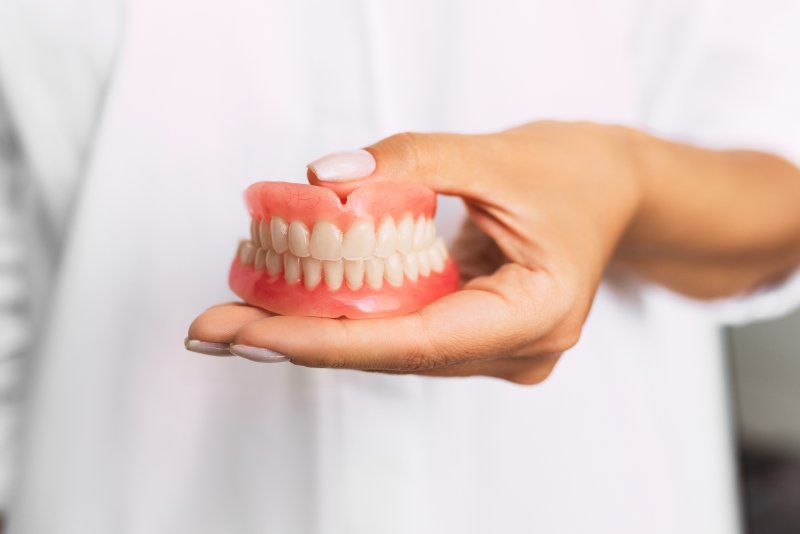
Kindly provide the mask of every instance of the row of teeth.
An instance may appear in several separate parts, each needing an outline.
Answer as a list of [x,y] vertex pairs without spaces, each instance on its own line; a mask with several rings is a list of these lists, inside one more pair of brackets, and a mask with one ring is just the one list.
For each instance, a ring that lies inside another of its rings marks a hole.
[[244,265],[253,265],[256,270],[265,269],[270,276],[283,275],[288,284],[303,281],[307,289],[314,289],[323,279],[329,288],[338,289],[344,281],[351,289],[359,289],[364,283],[374,288],[380,288],[384,280],[395,286],[402,285],[404,277],[414,281],[433,272],[442,272],[448,254],[443,239],[437,238],[434,221],[420,215],[416,219],[406,214],[397,225],[392,217],[385,217],[376,231],[371,220],[357,220],[344,233],[330,221],[317,221],[310,232],[304,223],[296,220],[289,222],[279,217],[268,219],[253,219],[251,223],[251,241],[242,242],[239,251],[240,262]]
[[282,274],[287,283],[294,284],[302,281],[306,289],[313,290],[323,281],[332,290],[339,289],[344,282],[352,290],[360,289],[365,283],[371,288],[378,289],[382,287],[384,280],[393,286],[402,286],[405,277],[414,282],[421,276],[426,277],[432,272],[442,272],[447,258],[447,252],[442,238],[437,238],[427,250],[412,250],[405,254],[395,252],[387,258],[373,257],[365,259],[345,260],[320,260],[310,256],[300,258],[288,251],[281,254],[272,249],[257,248],[252,241],[241,241],[238,253],[240,262],[246,266],[252,265],[256,271],[265,270],[271,276],[276,277]]

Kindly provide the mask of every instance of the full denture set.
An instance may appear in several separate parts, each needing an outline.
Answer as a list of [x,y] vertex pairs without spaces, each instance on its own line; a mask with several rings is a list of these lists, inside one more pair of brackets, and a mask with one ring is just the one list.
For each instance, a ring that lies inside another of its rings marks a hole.
[[323,187],[277,182],[260,182],[247,189],[246,198],[251,215],[251,239],[241,242],[231,270],[230,282],[233,290],[247,302],[277,313],[326,317],[373,317],[408,313],[457,288],[458,280],[457,271],[441,238],[437,237],[433,217],[435,210],[435,194],[423,186],[385,182],[370,183],[353,191],[343,203],[332,190]]

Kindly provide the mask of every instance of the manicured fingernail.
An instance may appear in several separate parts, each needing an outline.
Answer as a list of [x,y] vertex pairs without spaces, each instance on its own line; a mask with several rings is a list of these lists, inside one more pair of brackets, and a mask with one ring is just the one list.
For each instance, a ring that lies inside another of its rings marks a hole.
[[284,362],[289,360],[286,356],[278,352],[265,348],[242,345],[230,345],[230,352],[238,356],[254,361],[266,363],[271,363]]
[[207,355],[218,356],[232,356],[229,350],[229,344],[225,343],[216,343],[197,340],[187,338],[185,341],[185,346],[186,350]]
[[372,154],[367,151],[362,149],[332,153],[309,164],[308,166],[321,181],[346,181],[364,178],[372,174],[376,167],[376,162]]

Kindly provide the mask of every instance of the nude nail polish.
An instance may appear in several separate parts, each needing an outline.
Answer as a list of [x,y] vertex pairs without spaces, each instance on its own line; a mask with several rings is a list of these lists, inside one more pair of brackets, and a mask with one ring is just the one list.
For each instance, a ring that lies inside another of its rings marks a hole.
[[185,341],[185,346],[186,350],[197,353],[214,356],[232,356],[229,350],[229,344],[225,343],[221,343],[207,342],[199,340],[190,339],[186,338]]
[[365,150],[360,149],[332,153],[309,164],[308,166],[314,173],[319,180],[336,182],[354,180],[364,178],[373,173],[376,167],[376,163],[372,154]]
[[288,357],[278,352],[265,348],[236,344],[231,346],[229,351],[233,354],[253,361],[265,363],[273,363],[289,361]]

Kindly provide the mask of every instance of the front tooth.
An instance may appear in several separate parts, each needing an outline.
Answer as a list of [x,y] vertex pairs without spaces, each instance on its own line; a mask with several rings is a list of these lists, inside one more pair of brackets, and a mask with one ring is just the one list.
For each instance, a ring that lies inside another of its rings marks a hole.
[[302,266],[303,280],[305,288],[311,290],[317,287],[317,286],[321,280],[322,272],[322,265],[321,261],[310,257],[302,258]]
[[252,219],[250,228],[251,232],[251,239],[253,243],[256,248],[263,248],[260,242],[259,229],[259,220],[255,219]]
[[376,238],[375,256],[382,258],[386,258],[390,256],[396,251],[398,238],[397,233],[397,229],[393,218],[389,217],[383,221],[379,227]]
[[431,270],[431,266],[428,258],[427,250],[423,250],[416,253],[417,257],[419,273],[421,276],[425,277],[429,276]]
[[344,270],[342,260],[338,260],[334,261],[322,261],[323,269],[323,274],[326,285],[331,289],[335,290],[340,288],[343,280]]
[[310,252],[312,256],[318,259],[332,261],[341,259],[342,243],[342,234],[338,227],[331,223],[326,221],[320,221],[315,224],[312,233],[310,243]]
[[405,255],[404,260],[404,271],[406,276],[412,281],[417,281],[418,277],[418,267],[417,254],[412,252]]
[[423,249],[425,244],[426,230],[426,220],[424,216],[420,215],[417,219],[414,228],[413,232],[412,243],[413,249],[418,251]]
[[447,248],[444,242],[443,238],[440,237],[435,240],[434,247],[439,253],[444,261],[448,256]]
[[254,269],[257,271],[264,269],[266,264],[266,254],[267,254],[266,250],[260,248],[257,250],[254,263]]
[[397,253],[395,253],[385,260],[385,278],[392,286],[400,286],[403,282],[403,262],[402,257]]
[[288,229],[288,247],[291,253],[299,257],[307,257],[310,255],[309,248],[309,232],[306,226],[302,222],[294,220],[290,223]]
[[241,241],[239,249],[239,260],[242,265],[249,265],[253,263],[256,252],[256,249],[251,241]]
[[266,257],[266,265],[267,271],[270,276],[278,276],[282,272],[283,266],[283,260],[282,255],[276,252],[272,249],[268,249]]
[[272,242],[270,226],[270,222],[266,219],[262,219],[259,224],[259,234],[260,238],[261,248],[268,249],[272,248]]
[[359,220],[348,229],[343,238],[342,249],[342,256],[346,259],[350,260],[363,259],[372,256],[375,248],[375,231],[372,221],[366,220]]
[[279,217],[272,217],[270,224],[272,247],[277,253],[284,253],[288,248],[288,241],[287,237],[288,229],[288,225],[285,220]]
[[374,257],[368,259],[365,261],[366,283],[371,287],[375,289],[380,289],[382,285],[384,273],[384,259]]
[[290,253],[286,253],[284,256],[284,278],[287,283],[292,284],[299,282],[301,273],[300,259],[296,256]]
[[344,274],[347,285],[350,289],[355,290],[360,289],[364,281],[364,273],[365,269],[363,260],[344,260]]
[[444,260],[437,248],[433,247],[428,249],[427,253],[430,264],[432,270],[438,273],[442,272],[444,269]]
[[428,248],[432,246],[435,240],[436,236],[436,228],[434,219],[429,219],[426,224],[425,241],[424,248]]
[[397,228],[397,251],[404,254],[411,250],[413,237],[414,225],[413,219],[410,215],[406,215],[399,224]]

